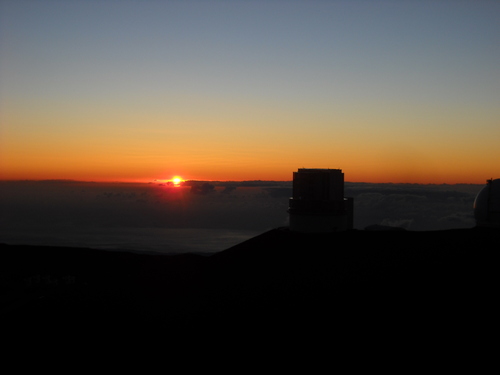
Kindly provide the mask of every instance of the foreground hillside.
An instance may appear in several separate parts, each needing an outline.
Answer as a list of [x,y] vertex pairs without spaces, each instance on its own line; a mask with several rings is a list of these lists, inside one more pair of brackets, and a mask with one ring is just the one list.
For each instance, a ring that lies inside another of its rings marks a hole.
[[257,330],[284,330],[298,332],[318,329],[350,336],[375,330],[387,332],[400,330],[417,332],[432,329],[455,334],[489,329],[493,293],[492,272],[496,272],[499,231],[474,228],[434,232],[384,231],[375,232],[355,230],[341,233],[318,235],[292,233],[285,229],[275,229],[212,256],[186,255],[169,256],[106,251],[89,249],[0,245],[1,296],[0,311],[10,330],[32,332],[42,330],[54,333],[78,333],[123,331],[132,332],[199,332],[203,330],[250,332]]

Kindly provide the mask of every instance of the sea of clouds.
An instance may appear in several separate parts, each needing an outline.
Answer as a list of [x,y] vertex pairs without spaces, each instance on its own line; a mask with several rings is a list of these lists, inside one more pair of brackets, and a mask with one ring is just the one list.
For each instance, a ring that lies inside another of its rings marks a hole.
[[[85,246],[103,249],[119,249],[168,253],[212,253],[221,251],[268,230],[288,225],[288,199],[292,194],[292,183],[288,181],[208,182],[191,182],[179,187],[156,183],[143,184],[129,183],[103,183],[68,181],[0,181],[0,242],[11,244],[53,245],[60,246]],[[345,182],[345,196],[354,197],[354,228],[363,229],[374,224],[402,227],[408,230],[423,231],[474,227],[473,201],[484,185],[435,185],[353,183]]]

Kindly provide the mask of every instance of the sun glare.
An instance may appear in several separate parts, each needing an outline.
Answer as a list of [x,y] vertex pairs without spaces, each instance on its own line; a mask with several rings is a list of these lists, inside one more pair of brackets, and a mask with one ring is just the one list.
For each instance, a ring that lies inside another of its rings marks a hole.
[[178,186],[183,180],[182,178],[178,176],[174,176],[171,181],[172,181],[172,183],[176,186]]

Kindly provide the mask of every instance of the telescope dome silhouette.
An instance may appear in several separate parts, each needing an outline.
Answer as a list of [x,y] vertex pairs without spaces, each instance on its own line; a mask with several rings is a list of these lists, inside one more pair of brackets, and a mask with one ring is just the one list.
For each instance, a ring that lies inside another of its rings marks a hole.
[[474,215],[477,226],[486,227],[500,227],[500,179],[493,179],[488,180],[486,185],[478,194],[475,199],[474,206]]

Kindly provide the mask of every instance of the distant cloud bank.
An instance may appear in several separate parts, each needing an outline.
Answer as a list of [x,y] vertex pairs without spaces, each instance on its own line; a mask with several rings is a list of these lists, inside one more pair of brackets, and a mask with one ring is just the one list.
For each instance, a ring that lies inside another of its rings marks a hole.
[[376,224],[398,226],[411,230],[437,230],[472,227],[476,224],[473,215],[473,203],[476,195],[481,189],[483,185],[430,185],[408,184],[376,184],[346,183],[346,195],[354,197],[355,207],[355,227],[361,229],[369,225]]
[[[287,208],[292,191],[291,182],[270,181],[222,182],[199,183],[178,187],[156,184],[94,183],[71,181],[1,181],[0,186],[0,241],[6,242],[15,237],[17,241],[43,235],[45,243],[51,237],[55,242],[63,236],[71,237],[71,233],[93,233],[106,243],[106,235],[114,236],[115,242],[123,246],[127,241],[135,243],[136,248],[144,247],[153,248],[152,241],[158,242],[164,236],[175,236],[176,247],[186,249],[203,248],[203,242],[210,242],[211,249],[218,249],[218,245],[227,247],[233,244],[230,239],[237,242],[275,227],[286,226],[288,221]],[[471,227],[475,225],[472,207],[476,195],[483,185],[434,185],[345,183],[345,195],[354,197],[354,227],[359,230],[374,224],[402,227],[409,230],[436,230]],[[74,245],[78,245],[78,239],[73,235]]]

